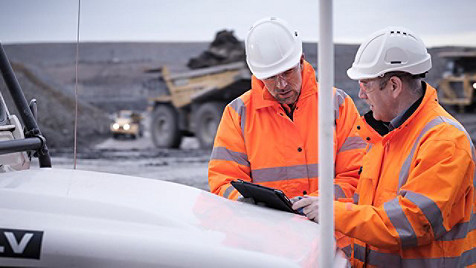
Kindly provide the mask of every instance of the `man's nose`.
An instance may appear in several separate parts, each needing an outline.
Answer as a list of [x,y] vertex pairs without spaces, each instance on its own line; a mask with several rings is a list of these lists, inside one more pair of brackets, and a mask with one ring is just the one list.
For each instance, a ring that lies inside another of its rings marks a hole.
[[285,79],[282,77],[278,75],[277,80],[276,86],[279,90],[280,89],[286,88],[287,84],[288,84],[286,80],[287,79]]
[[363,86],[360,84],[359,92],[358,97],[359,95],[359,98],[363,99],[367,99],[367,96],[364,88],[363,90]]

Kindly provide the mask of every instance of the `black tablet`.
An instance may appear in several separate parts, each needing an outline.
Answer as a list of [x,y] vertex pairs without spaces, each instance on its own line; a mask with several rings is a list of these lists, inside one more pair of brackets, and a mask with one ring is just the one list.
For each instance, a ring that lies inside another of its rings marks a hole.
[[232,186],[240,192],[243,197],[247,198],[252,197],[256,202],[260,202],[264,203],[268,207],[276,209],[299,214],[299,213],[292,209],[292,204],[288,197],[280,190],[267,187],[255,184],[241,180],[231,181]]

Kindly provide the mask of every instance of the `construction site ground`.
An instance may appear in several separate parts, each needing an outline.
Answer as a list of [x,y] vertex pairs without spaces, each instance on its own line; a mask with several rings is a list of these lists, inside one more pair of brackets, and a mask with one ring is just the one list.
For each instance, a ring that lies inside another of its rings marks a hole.
[[[161,149],[155,148],[151,140],[148,126],[146,129],[143,136],[137,139],[114,139],[110,137],[92,148],[82,148],[78,154],[76,164],[78,169],[121,174],[168,181],[187,185],[208,191],[207,168],[211,150],[200,149],[199,144],[196,138],[189,137],[184,139],[179,149]],[[68,149],[55,149],[51,152],[53,156],[52,161],[55,168],[73,169],[74,163],[73,150]],[[472,140],[476,141],[476,116],[473,114],[458,114],[458,118],[465,126],[468,131],[472,133]],[[32,165],[34,169],[38,167],[36,160]],[[145,117],[146,127],[149,119]]]
[[[120,139],[108,138],[102,142],[91,148],[82,148],[78,154],[76,164],[77,169],[120,174],[169,181],[187,185],[208,191],[207,170],[208,161],[210,156],[211,150],[206,150],[200,149],[197,139],[189,137],[184,139],[179,149],[161,149],[155,148],[150,137],[150,133],[147,126],[142,137],[135,139],[122,138]],[[68,148],[64,149],[52,149],[52,159],[53,167],[57,168],[72,169],[74,166],[73,150]],[[32,168],[38,168],[37,159],[32,164]],[[145,117],[146,125],[150,117]]]

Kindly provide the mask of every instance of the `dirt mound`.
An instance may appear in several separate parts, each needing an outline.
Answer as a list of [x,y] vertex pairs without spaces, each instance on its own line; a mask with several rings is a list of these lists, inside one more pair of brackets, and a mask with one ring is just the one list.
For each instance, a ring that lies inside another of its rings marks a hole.
[[222,30],[222,31],[217,32],[216,36],[214,40],[210,45],[209,48],[197,57],[190,59],[187,65],[190,69],[195,69],[213,66],[223,64],[245,60],[245,52],[242,43],[234,36],[233,31]]
[[[12,63],[12,66],[22,88],[25,96],[28,101],[35,98],[38,104],[38,124],[47,141],[49,148],[58,148],[73,147],[74,134],[75,104],[74,97],[63,92],[66,92],[52,82],[33,65],[26,65],[18,63]],[[78,102],[78,149],[91,147],[96,143],[104,139],[109,132],[109,119],[103,111],[80,100]],[[19,117],[10,95],[2,78],[0,88],[11,114],[15,114]]]

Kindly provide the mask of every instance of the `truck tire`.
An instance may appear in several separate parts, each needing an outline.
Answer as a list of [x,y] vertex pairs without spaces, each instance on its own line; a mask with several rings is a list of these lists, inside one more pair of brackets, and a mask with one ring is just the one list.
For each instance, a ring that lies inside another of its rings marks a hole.
[[212,148],[214,141],[216,133],[224,108],[226,104],[222,102],[209,102],[203,104],[197,109],[195,117],[196,127],[195,134],[198,139],[201,148]]
[[159,148],[179,148],[182,138],[178,123],[178,117],[177,113],[173,107],[169,105],[165,104],[159,104],[155,108],[151,122],[151,134],[154,145]]

